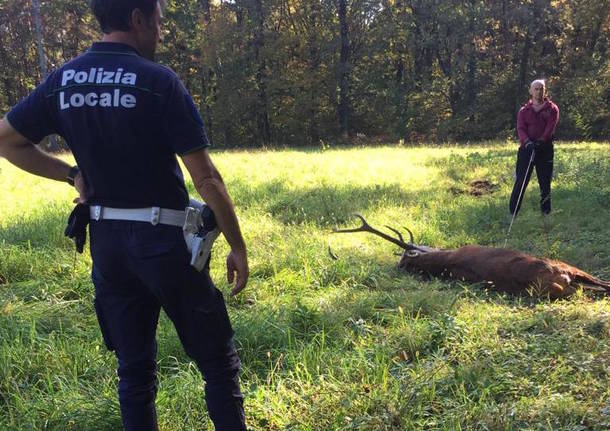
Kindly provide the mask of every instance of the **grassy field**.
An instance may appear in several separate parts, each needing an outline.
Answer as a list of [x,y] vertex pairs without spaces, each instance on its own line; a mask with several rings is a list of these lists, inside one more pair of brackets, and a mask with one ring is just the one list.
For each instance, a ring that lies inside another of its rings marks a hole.
[[[373,226],[410,227],[419,243],[451,248],[470,243],[502,247],[509,220],[507,207],[516,155],[514,142],[445,147],[402,147],[219,152],[212,154],[235,202],[249,248],[251,279],[245,292],[228,302],[243,366],[242,380],[249,427],[253,430],[610,430],[610,301],[581,294],[563,301],[510,297],[460,282],[428,281],[398,271],[395,246],[369,234],[332,235],[332,227],[358,225],[349,214],[360,211]],[[89,254],[75,256],[71,242],[62,235],[74,192],[69,186],[27,175],[0,159],[0,430],[116,430],[120,428],[114,356],[104,348],[93,312]],[[559,143],[556,147],[552,220],[547,224],[538,213],[538,187],[534,178],[509,240],[509,246],[539,256],[561,259],[610,280],[610,145],[595,143]],[[200,375],[183,351],[169,320],[164,315],[158,329],[160,378],[157,406],[162,431],[209,430]],[[228,292],[223,270],[226,241],[217,241],[211,272],[221,290]],[[498,185],[493,193],[477,197],[470,195],[470,183],[478,178]],[[329,245],[339,260],[329,258]]]

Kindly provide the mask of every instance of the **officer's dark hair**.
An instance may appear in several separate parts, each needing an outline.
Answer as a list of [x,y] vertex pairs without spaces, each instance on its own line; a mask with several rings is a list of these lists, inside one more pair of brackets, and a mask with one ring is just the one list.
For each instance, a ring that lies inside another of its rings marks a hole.
[[129,31],[131,16],[134,9],[139,9],[148,19],[152,17],[157,5],[162,0],[91,0],[90,5],[91,9],[99,24],[103,33],[107,34],[113,31]]

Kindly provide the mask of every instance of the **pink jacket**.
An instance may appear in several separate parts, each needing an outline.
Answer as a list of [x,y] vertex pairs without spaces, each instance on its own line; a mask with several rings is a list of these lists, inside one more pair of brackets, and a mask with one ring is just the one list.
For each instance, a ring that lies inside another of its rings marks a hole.
[[555,129],[559,119],[559,107],[546,98],[543,106],[537,113],[533,107],[533,103],[531,100],[522,107],[518,114],[517,129],[521,147],[529,140],[537,140],[541,141],[545,144],[549,144],[552,142]]

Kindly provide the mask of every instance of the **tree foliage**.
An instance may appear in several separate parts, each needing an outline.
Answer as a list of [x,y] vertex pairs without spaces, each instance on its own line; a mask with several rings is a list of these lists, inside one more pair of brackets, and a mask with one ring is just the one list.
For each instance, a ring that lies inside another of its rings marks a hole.
[[[610,2],[593,0],[332,0],[166,0],[165,38],[157,59],[175,69],[193,95],[212,141],[218,146],[308,145],[349,140],[362,135],[388,140],[472,140],[514,136],[517,109],[526,101],[529,81],[540,77],[548,79],[550,93],[562,111],[557,137],[610,139]],[[42,79],[39,68],[31,0],[0,0],[0,105],[4,113]],[[84,1],[41,0],[44,50],[50,70],[79,53],[99,37],[99,30]]]

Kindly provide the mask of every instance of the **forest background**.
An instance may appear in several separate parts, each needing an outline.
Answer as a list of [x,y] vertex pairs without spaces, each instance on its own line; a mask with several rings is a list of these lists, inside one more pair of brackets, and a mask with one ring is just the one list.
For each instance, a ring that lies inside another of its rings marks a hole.
[[[527,99],[528,82],[536,78],[546,78],[552,98],[561,108],[561,119],[555,136],[562,139],[610,139],[610,0],[238,0],[215,2],[211,0],[166,0],[163,42],[157,59],[176,70],[197,103],[210,138],[216,147],[330,146],[341,143],[443,142],[514,138],[517,110]],[[50,71],[87,49],[101,34],[84,0],[0,0],[0,111],[5,113],[43,79],[37,42],[37,30],[33,4],[39,1],[41,36],[46,68]]]

